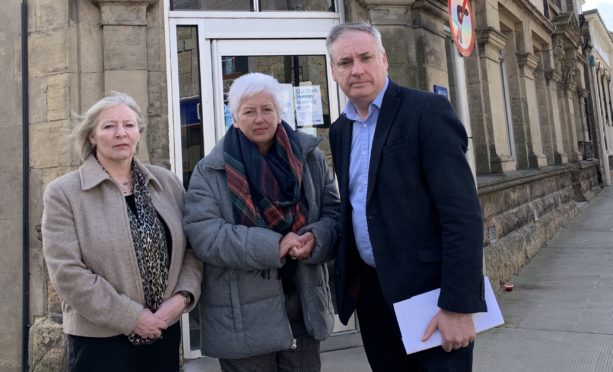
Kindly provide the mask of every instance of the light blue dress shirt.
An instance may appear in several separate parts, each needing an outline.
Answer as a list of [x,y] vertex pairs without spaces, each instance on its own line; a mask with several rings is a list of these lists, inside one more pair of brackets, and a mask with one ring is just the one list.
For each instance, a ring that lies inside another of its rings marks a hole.
[[349,198],[352,208],[352,221],[355,239],[359,253],[363,261],[370,266],[375,267],[375,263],[372,246],[369,235],[367,222],[366,209],[366,202],[368,183],[368,178],[372,144],[376,126],[384,94],[387,89],[390,79],[386,79],[385,85],[374,100],[369,106],[368,117],[364,120],[360,117],[354,105],[350,102],[346,105],[345,112],[346,117],[353,122],[351,151],[349,169]]

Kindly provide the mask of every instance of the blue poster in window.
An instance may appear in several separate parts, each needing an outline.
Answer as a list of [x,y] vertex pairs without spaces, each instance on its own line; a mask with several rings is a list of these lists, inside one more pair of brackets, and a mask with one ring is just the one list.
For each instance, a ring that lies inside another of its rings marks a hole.
[[440,95],[444,96],[448,99],[449,99],[448,88],[446,87],[434,84],[434,93]]

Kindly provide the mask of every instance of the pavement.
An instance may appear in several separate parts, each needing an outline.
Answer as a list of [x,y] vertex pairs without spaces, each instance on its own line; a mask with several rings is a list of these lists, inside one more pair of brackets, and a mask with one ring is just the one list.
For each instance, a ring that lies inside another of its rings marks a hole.
[[[581,206],[579,214],[549,242],[541,250],[511,281],[514,285],[512,292],[498,292],[497,297],[506,324],[479,334],[475,346],[473,372],[613,372],[613,277],[613,187],[604,188],[590,203]],[[370,371],[362,346],[322,352],[322,372],[365,372]],[[204,371],[209,372],[220,372],[218,361],[212,358],[202,358],[185,363],[184,372]]]

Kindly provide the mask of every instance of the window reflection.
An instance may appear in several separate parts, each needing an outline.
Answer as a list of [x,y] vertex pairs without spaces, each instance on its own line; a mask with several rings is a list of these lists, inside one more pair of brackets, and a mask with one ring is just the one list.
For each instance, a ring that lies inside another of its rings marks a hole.
[[181,26],[177,28],[177,44],[179,79],[180,107],[181,129],[181,141],[183,177],[184,186],[187,187],[194,167],[198,160],[204,156],[201,97],[197,27],[193,26]]
[[[321,106],[321,117],[315,115],[311,118],[307,116],[301,116],[301,107],[293,107],[293,115],[284,115],[284,119],[293,127],[297,129],[325,139],[328,139],[328,129],[331,123],[329,98],[325,56],[321,55],[310,56],[306,55],[287,55],[283,56],[221,56],[223,78],[224,96],[226,95],[233,81],[237,78],[249,72],[260,72],[273,76],[283,85],[289,89],[296,87],[318,87],[319,94],[316,112]],[[331,167],[331,154],[328,141],[323,141],[319,146],[324,153]]]

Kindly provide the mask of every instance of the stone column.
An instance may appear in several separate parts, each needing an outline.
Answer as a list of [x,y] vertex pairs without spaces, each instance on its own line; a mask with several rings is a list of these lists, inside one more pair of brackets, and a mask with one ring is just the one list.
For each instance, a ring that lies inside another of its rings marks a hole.
[[545,66],[548,61],[547,58],[548,55],[541,51],[539,51],[537,56],[541,60],[534,72],[536,88],[536,93],[538,98],[538,111],[541,130],[541,136],[543,147],[543,151],[546,157],[548,164],[555,164],[556,138],[555,127],[557,124],[553,117],[554,115],[552,107],[551,94],[549,84],[545,77]]
[[516,163],[512,156],[510,145],[509,131],[506,125],[506,114],[504,104],[503,85],[500,62],[500,53],[504,48],[507,38],[500,32],[492,28],[485,28],[477,31],[477,36],[482,92],[482,107],[483,113],[482,128],[475,126],[473,133],[477,153],[481,153],[478,148],[487,146],[487,150],[489,154],[489,173],[496,173],[516,170]]
[[596,145],[599,149],[602,177],[603,175],[605,183],[608,187],[612,184],[611,173],[609,170],[608,146],[608,140],[603,116],[602,105],[602,87],[600,81],[600,66],[591,67],[590,76],[592,80],[592,85],[593,107],[595,107],[595,125],[598,138],[599,137]]
[[589,95],[587,90],[582,88],[577,88],[576,91],[577,97],[576,95],[577,109],[578,109],[577,116],[578,124],[577,131],[578,129],[577,135],[580,141],[584,142],[590,142],[590,138],[586,114],[586,109],[585,100]]
[[[124,92],[132,96],[140,106],[146,118],[149,104],[148,87],[147,8],[158,0],[92,0],[100,6],[103,44],[103,59],[104,85],[105,91],[115,90]],[[147,132],[141,134],[139,158],[145,162],[149,162]]]
[[551,119],[553,123],[552,129],[553,129],[552,135],[553,139],[552,145],[555,164],[563,164],[568,162],[568,157],[565,150],[563,137],[562,133],[564,125],[564,118],[560,115],[561,111],[561,106],[559,98],[561,75],[561,73],[555,70],[550,70],[545,72],[546,83],[548,88],[546,91],[547,95],[547,99],[551,107]]
[[[565,129],[567,138],[567,152],[570,161],[578,161],[581,157],[578,149],[577,126],[575,113],[576,85],[574,79],[576,68],[576,61],[573,57],[565,60],[562,75],[563,82],[562,85],[562,93],[564,101],[564,112],[567,119],[566,121],[567,125]],[[572,53],[574,54],[574,49]]]
[[540,118],[538,108],[538,100],[534,72],[540,61],[540,59],[531,53],[517,53],[517,60],[522,106],[522,114],[526,136],[526,144],[528,148],[528,165],[532,168],[536,168],[547,165],[547,160],[543,152],[543,148],[541,136]]
[[448,23],[447,8],[446,3],[424,0],[416,0],[411,8],[411,13],[408,19],[409,25],[410,43],[406,49],[409,53],[409,74],[412,75],[411,80],[415,82],[415,86],[426,91],[432,91],[434,84],[449,86],[447,66],[445,27]]
[[383,43],[388,53],[389,71],[390,76],[401,84],[429,91],[433,90],[433,83],[448,86],[448,74],[446,61],[444,28],[447,18],[446,13],[447,9],[442,3],[425,0],[364,0],[359,3],[364,7],[368,18],[373,25],[377,26],[382,35]]
[[611,93],[609,88],[610,84],[611,76],[609,70],[603,70],[602,79],[603,92],[602,97],[603,101],[603,109],[604,115],[606,119],[606,125],[609,126],[613,125],[613,118],[611,110],[611,107],[609,103],[611,99]]

